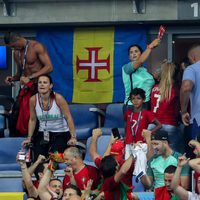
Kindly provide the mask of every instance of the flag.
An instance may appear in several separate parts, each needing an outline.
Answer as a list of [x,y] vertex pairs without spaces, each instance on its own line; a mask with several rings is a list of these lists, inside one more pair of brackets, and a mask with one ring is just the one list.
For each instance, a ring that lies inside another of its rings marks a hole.
[[133,44],[139,44],[144,50],[146,47],[146,31],[144,28],[137,26],[130,27],[120,26],[112,27],[106,26],[108,27],[93,27],[61,28],[54,30],[51,29],[38,31],[37,36],[37,40],[43,44],[47,49],[52,61],[54,69],[53,68],[52,76],[54,84],[54,91],[55,91],[63,95],[68,102],[79,103],[100,103],[123,102],[125,94],[124,93],[124,88],[122,80],[122,66],[128,62],[129,62],[128,55],[128,47]]

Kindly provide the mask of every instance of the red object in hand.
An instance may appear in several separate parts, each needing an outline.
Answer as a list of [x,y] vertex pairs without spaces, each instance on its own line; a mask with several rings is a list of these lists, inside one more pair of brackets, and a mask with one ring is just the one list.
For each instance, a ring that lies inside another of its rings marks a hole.
[[161,38],[163,37],[166,30],[164,26],[161,25],[159,29],[158,36],[159,39],[163,39]]

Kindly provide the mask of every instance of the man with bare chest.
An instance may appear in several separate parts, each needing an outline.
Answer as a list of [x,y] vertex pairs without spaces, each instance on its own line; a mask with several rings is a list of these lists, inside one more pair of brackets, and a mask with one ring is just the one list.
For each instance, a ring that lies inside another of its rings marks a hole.
[[19,116],[17,117],[16,128],[20,135],[27,135],[28,124],[29,116],[30,116],[29,111],[29,101],[30,97],[36,93],[36,88],[37,78],[41,75],[50,73],[53,69],[51,61],[47,51],[44,46],[40,43],[34,40],[27,40],[26,38],[22,37],[17,33],[11,32],[7,32],[4,37],[4,41],[6,45],[14,50],[14,59],[17,66],[17,70],[15,76],[7,76],[5,80],[6,84],[10,85],[14,85],[14,81],[20,81],[21,90],[20,90],[18,98],[18,103],[20,107],[19,112]]
[[17,65],[17,72],[14,76],[10,76],[6,77],[5,81],[7,84],[11,84],[13,80],[14,81],[20,81],[20,84],[24,85],[28,83],[30,81],[35,79],[41,75],[50,73],[53,69],[53,67],[49,56],[46,49],[45,48],[42,44],[36,41],[32,40],[28,40],[22,37],[18,34],[13,32],[8,32],[10,33],[5,34],[4,38],[5,44],[13,49],[14,49],[14,58]]

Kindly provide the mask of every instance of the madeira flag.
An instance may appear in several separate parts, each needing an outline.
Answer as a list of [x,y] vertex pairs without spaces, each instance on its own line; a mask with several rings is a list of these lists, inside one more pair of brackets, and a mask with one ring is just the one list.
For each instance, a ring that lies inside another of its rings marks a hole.
[[119,27],[80,27],[62,28],[55,30],[49,29],[44,31],[42,30],[38,31],[37,40],[45,45],[51,58],[54,68],[52,75],[54,86],[54,91],[61,93],[65,97],[68,102],[79,103],[100,103],[123,102],[124,98],[124,89],[122,79],[122,67],[125,63],[129,62],[128,57],[128,47],[133,44],[138,44],[144,49],[146,45],[146,29],[137,26],[133,27],[125,27],[121,26]]

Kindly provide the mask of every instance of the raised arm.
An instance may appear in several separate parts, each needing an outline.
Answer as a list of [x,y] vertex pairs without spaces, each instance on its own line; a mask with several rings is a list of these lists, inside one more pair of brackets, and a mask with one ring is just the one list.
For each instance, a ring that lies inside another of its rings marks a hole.
[[132,165],[132,164],[134,160],[134,158],[132,154],[129,156],[129,157],[124,163],[121,167],[119,171],[115,174],[114,178],[115,182],[118,182],[116,183],[120,182],[120,181],[126,174]]
[[147,60],[149,56],[152,51],[152,49],[159,45],[159,44],[161,40],[157,38],[151,42],[147,47],[146,49],[142,54],[137,61],[135,61],[132,63],[133,67],[133,69],[137,69],[138,68]]
[[181,173],[183,166],[187,164],[189,159],[186,158],[185,155],[182,156],[178,158],[178,163],[177,168],[174,175],[172,180],[171,187],[176,195],[181,199],[184,200],[188,200],[188,191],[181,186],[179,185],[181,176]]
[[48,189],[47,189],[51,178],[53,174],[53,170],[51,169],[54,169],[50,166],[53,166],[53,162],[51,161],[50,161],[48,169],[47,169],[42,178],[40,181],[38,189],[39,196],[41,200],[50,200],[52,198],[51,194],[50,194]]
[[91,142],[90,144],[89,151],[92,159],[94,162],[96,158],[101,156],[97,153],[97,142],[98,138],[102,135],[102,130],[99,128],[95,129],[93,129],[92,134]]
[[43,162],[45,160],[45,156],[41,155],[39,155],[37,159],[28,169],[30,175],[32,176],[32,175],[39,164]]
[[17,159],[16,157],[18,163],[20,164],[22,175],[22,177],[25,187],[27,190],[29,196],[36,198],[38,197],[38,192],[34,185],[33,186],[32,178],[28,170],[27,166],[24,159],[23,161],[21,160],[19,160],[19,155],[17,155]]
[[142,134],[142,135],[147,144],[147,160],[150,160],[151,158],[154,154],[154,150],[151,143],[151,134],[152,132],[146,129],[143,129]]
[[200,143],[196,140],[193,139],[189,141],[188,145],[193,148],[195,148],[196,154],[199,155],[200,155]]
[[189,161],[189,166],[197,172],[200,173],[200,158],[196,158]]
[[110,155],[110,153],[112,145],[118,138],[114,138],[113,135],[114,134],[111,134],[110,140],[106,150],[104,153],[103,157]]

